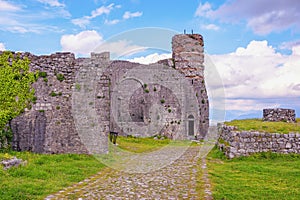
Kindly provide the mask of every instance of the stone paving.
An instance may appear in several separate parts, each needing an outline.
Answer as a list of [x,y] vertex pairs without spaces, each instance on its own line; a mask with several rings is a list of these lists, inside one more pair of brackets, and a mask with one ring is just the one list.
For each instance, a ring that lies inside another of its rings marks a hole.
[[[201,159],[210,147],[203,145],[191,146],[185,149],[182,155],[170,164],[160,168],[149,170],[144,173],[140,172],[141,166],[139,165],[132,159],[132,165],[128,164],[128,170],[118,170],[108,167],[97,174],[85,180],[63,190],[46,198],[47,200],[54,199],[116,199],[146,199],[193,199],[197,200],[202,199],[212,199],[207,172],[205,172],[206,166],[205,159]],[[163,153],[164,154],[173,152],[176,147],[163,149],[166,152],[157,151],[156,155],[150,154],[157,163],[158,159],[154,157],[160,157],[164,159]],[[203,176],[200,180],[204,184],[203,191],[199,191],[199,184],[199,179],[196,178],[202,175]],[[134,171],[133,166],[137,167],[135,174],[127,171]],[[149,161],[149,153],[145,156]],[[183,151],[180,148],[176,151]]]

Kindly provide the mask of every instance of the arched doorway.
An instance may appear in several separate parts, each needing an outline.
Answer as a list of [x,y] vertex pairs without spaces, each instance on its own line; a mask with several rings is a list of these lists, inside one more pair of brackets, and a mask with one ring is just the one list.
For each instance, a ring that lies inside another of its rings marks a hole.
[[194,116],[193,115],[189,115],[188,118],[188,136],[194,136]]

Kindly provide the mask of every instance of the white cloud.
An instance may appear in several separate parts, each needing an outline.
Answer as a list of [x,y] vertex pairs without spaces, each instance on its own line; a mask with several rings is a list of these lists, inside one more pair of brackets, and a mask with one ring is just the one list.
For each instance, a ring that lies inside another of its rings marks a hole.
[[63,35],[61,38],[60,43],[62,47],[62,51],[69,51],[77,54],[86,55],[93,51],[99,44],[103,42],[102,39],[103,39],[101,35],[94,30],[90,30],[86,31],[83,31],[75,35],[73,34],[67,35]]
[[132,12],[126,11],[123,16],[123,19],[128,19],[136,17],[138,17],[142,16],[143,13],[141,12]]
[[0,1],[0,11],[17,11],[21,10],[21,7],[17,5],[11,3],[7,1],[1,0]]
[[212,11],[211,4],[207,2],[204,4],[200,3],[195,13],[196,18],[197,16],[201,16],[203,17],[208,15],[208,13]]
[[85,28],[90,22],[90,20],[97,17],[105,14],[107,15],[116,7],[118,8],[119,7],[118,5],[116,6],[114,8],[114,4],[113,3],[107,6],[102,6],[98,8],[97,9],[92,11],[90,16],[84,16],[80,18],[70,20],[75,25],[77,25],[81,27],[81,28]]
[[119,23],[121,21],[117,19],[112,20],[108,20],[106,19],[104,23],[108,25],[114,25]]
[[113,8],[114,4],[113,3],[108,6],[102,6],[91,12],[91,16],[88,18],[92,18],[91,19],[104,14],[109,14]]
[[163,54],[153,53],[155,54],[146,55],[148,56],[137,57],[132,59],[128,59],[128,61],[133,62],[144,64],[156,63],[157,61],[170,58],[172,57],[172,54],[168,53],[170,54]]
[[65,7],[65,4],[61,3],[57,0],[37,0],[41,3],[43,3],[49,5],[53,7]]
[[10,26],[9,28],[8,26],[6,30],[9,30],[10,32],[17,33],[27,33],[31,32],[34,33],[38,33],[40,32],[34,29],[27,29],[26,27],[20,26]]
[[116,41],[108,42],[103,43],[96,48],[95,49],[94,51],[96,52],[100,52],[109,51],[111,54],[111,58],[114,59],[118,59],[118,57],[124,56],[128,56],[146,50],[146,48],[138,45],[132,44],[132,42],[127,40],[120,40]]
[[[123,20],[128,20],[128,19],[142,16],[142,12],[135,12],[133,13],[126,11],[123,16]],[[109,20],[106,19],[104,22],[105,24],[110,25],[114,25],[120,23],[122,20],[119,19]]]
[[284,42],[280,45],[281,50],[282,49],[286,49],[293,50],[291,49],[297,46],[300,46],[300,40],[294,40],[296,41]]
[[0,51],[2,51],[6,50],[5,45],[2,43],[0,43]]
[[90,19],[89,19],[85,17],[81,17],[83,18],[72,19],[71,22],[75,25],[80,26],[78,27],[84,28],[90,23]]
[[207,17],[211,19],[217,19],[222,22],[226,22],[233,23],[247,21],[247,26],[252,29],[254,33],[262,35],[268,34],[272,32],[277,32],[296,27],[300,28],[300,21],[298,20],[300,17],[300,5],[298,1],[292,0],[285,0],[283,3],[282,0],[273,0],[271,4],[269,0],[235,0],[231,1],[226,1],[225,3],[215,10],[212,10],[211,5],[207,2],[202,5],[201,3],[196,11],[195,16],[202,17]]
[[70,16],[69,12],[65,10],[63,4],[55,3],[57,1],[42,1],[45,3],[47,2],[54,6],[48,7],[44,7],[40,5],[39,11],[33,12],[28,7],[28,5],[22,4],[15,5],[7,1],[0,0],[0,11],[2,11],[0,18],[0,30],[5,31],[16,33],[39,33],[47,31],[47,32],[51,31],[56,32],[61,32],[61,27],[59,30],[56,26],[52,26],[48,24],[43,23],[42,21],[61,17],[66,18]]
[[[72,19],[71,22],[75,25],[79,26],[82,28],[86,28],[87,25],[90,24],[91,20],[99,16],[104,15],[109,15],[113,9],[117,9],[121,8],[121,5],[116,5],[113,3],[107,6],[102,6],[98,8],[95,10],[93,10],[89,16],[84,16],[80,18]],[[141,15],[144,13],[140,12],[132,12],[126,11],[123,15],[123,20],[126,20],[131,18],[143,16]],[[118,23],[122,21],[122,19],[117,19],[111,20],[105,19],[104,24],[111,25],[117,24]]]
[[210,24],[206,25],[202,25],[201,28],[204,29],[208,30],[212,30],[216,31],[220,29],[220,27],[214,24]]
[[[226,99],[226,109],[235,110],[259,110],[265,107],[270,107],[286,103],[287,99],[294,98],[300,98],[300,80],[299,76],[300,72],[299,60],[300,50],[300,45],[292,48],[293,51],[291,55],[286,55],[279,53],[277,53],[273,47],[268,45],[267,41],[251,41],[246,48],[242,47],[237,48],[236,51],[228,54],[220,55],[210,55],[210,57],[217,69],[223,81]],[[211,90],[222,90],[222,85],[214,84]],[[277,99],[276,103],[272,102],[265,103],[265,99]]]
[[249,111],[261,111],[265,108],[276,108],[280,107],[280,104],[276,103],[272,103],[260,101],[255,99],[226,99],[225,103],[226,105],[226,110],[235,110],[242,111],[244,115],[245,114],[244,111],[248,112]]

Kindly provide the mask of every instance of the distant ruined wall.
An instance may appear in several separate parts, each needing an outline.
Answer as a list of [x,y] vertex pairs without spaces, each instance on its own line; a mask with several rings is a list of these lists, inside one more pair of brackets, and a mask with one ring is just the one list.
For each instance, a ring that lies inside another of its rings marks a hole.
[[286,122],[292,122],[292,123],[296,122],[296,117],[295,110],[291,109],[276,108],[274,109],[263,109],[263,119],[264,121],[268,121],[279,122],[279,121]]
[[[202,36],[198,34],[174,35],[172,42],[173,58],[148,65],[143,65],[126,61],[111,61],[108,52],[98,54],[93,52],[90,58],[77,58],[71,53],[59,53],[43,56],[38,56],[27,53],[20,53],[21,57],[26,57],[31,61],[29,70],[44,72],[48,75],[40,78],[33,85],[37,99],[31,108],[12,120],[10,124],[14,135],[12,145],[14,150],[23,151],[31,151],[41,153],[104,153],[108,152],[107,136],[110,131],[117,131],[122,135],[130,134],[132,125],[139,127],[147,127],[151,121],[150,115],[153,103],[159,105],[162,116],[157,115],[157,119],[163,120],[164,125],[158,134],[177,139],[185,139],[204,138],[207,133],[209,122],[209,104],[204,77],[204,45]],[[128,108],[129,115],[124,118],[122,108]],[[113,115],[114,110],[111,105],[117,105],[117,115]],[[166,86],[164,81],[159,83],[165,76],[170,87]],[[121,99],[128,94],[130,94],[127,102]],[[136,88],[126,87],[130,85],[134,82]],[[182,76],[186,82],[182,83],[175,80],[181,80]],[[142,135],[147,137],[147,129],[141,129],[146,134]],[[131,77],[132,72],[136,72],[136,78]],[[146,75],[151,75],[156,78],[150,78]],[[125,90],[118,89],[121,85]]]
[[300,134],[298,133],[281,134],[277,133],[265,133],[253,131],[236,131],[234,126],[219,125],[219,132],[220,136],[217,144],[219,149],[224,152],[227,157],[231,159],[235,157],[246,156],[250,155],[254,153],[266,152],[285,153],[295,153],[300,154]]

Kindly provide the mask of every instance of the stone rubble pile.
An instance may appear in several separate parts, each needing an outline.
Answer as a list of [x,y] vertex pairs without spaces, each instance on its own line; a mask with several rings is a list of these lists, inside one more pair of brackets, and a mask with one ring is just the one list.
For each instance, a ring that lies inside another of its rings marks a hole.
[[3,166],[3,169],[6,170],[12,167],[16,167],[22,164],[23,165],[24,165],[27,163],[21,159],[19,159],[15,157],[12,158],[7,160],[5,160],[1,161],[0,164],[4,165]]

